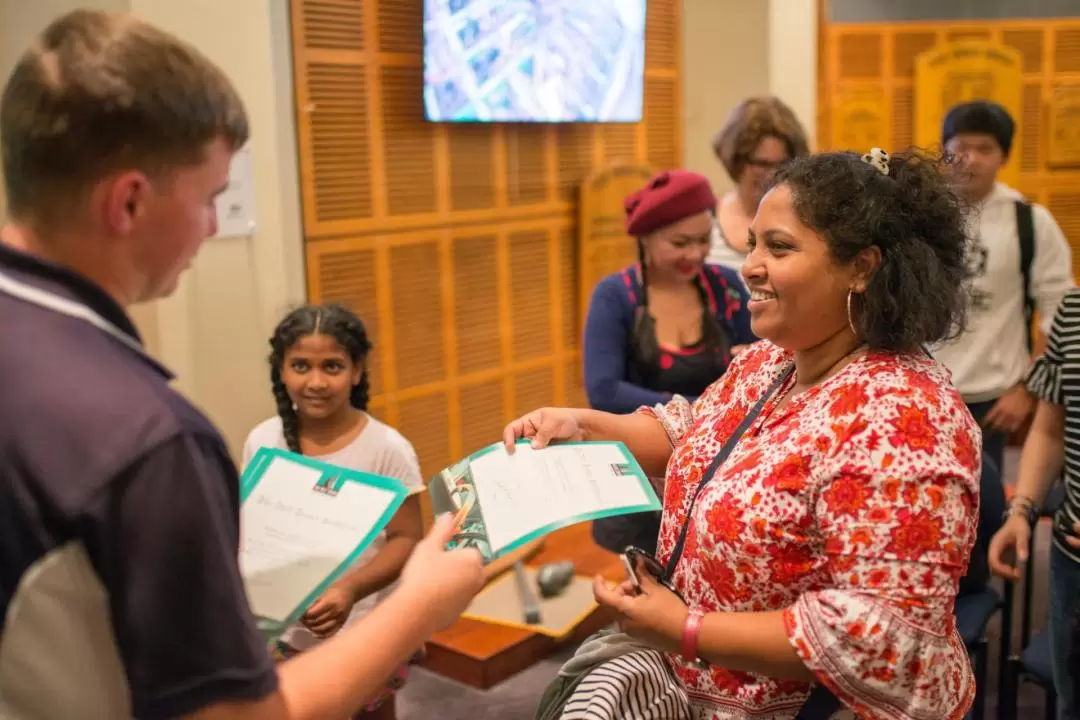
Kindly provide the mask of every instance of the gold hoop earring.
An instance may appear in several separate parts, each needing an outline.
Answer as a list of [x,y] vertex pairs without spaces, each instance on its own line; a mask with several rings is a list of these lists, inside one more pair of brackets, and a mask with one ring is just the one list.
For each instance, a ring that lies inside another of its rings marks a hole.
[[854,335],[858,337],[859,334],[853,319],[852,304],[853,290],[849,289],[847,296],[846,309],[847,307],[847,318],[849,327]]

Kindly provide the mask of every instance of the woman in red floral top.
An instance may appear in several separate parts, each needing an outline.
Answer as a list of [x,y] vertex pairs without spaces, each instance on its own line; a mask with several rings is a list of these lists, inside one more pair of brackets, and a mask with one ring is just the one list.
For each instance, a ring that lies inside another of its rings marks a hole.
[[[692,405],[681,399],[623,417],[588,410],[542,409],[509,425],[506,440],[529,436],[539,446],[555,440],[616,439],[625,441],[663,493],[664,513],[657,559],[666,564],[686,524],[685,544],[671,578],[656,583],[639,563],[640,590],[627,582],[614,589],[596,582],[597,601],[614,609],[625,631],[666,652],[696,718],[794,718],[814,684],[823,684],[862,718],[961,718],[971,704],[975,688],[967,653],[954,625],[954,599],[975,539],[982,436],[946,373],[922,348],[960,331],[965,308],[966,240],[961,212],[933,161],[914,155],[888,156],[878,149],[868,155],[824,154],[799,159],[778,173],[751,226],[750,252],[743,274],[751,291],[752,331],[763,339],[739,356],[726,374]],[[760,411],[711,478],[705,477],[712,460],[756,405]]]

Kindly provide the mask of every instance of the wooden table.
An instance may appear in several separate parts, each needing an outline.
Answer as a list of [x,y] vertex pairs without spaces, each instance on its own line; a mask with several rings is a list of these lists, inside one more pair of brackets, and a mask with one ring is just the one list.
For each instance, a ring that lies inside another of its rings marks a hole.
[[[450,629],[434,636],[427,644],[427,655],[423,665],[434,672],[474,687],[486,689],[529,667],[550,654],[562,643],[578,643],[611,621],[608,612],[598,608],[568,637],[560,641],[538,633],[464,618]],[[536,567],[552,562],[570,560],[575,563],[577,574],[589,577],[600,574],[611,580],[621,580],[624,574],[617,555],[597,546],[592,540],[589,523],[585,523],[555,532],[546,538],[543,549],[525,564]]]

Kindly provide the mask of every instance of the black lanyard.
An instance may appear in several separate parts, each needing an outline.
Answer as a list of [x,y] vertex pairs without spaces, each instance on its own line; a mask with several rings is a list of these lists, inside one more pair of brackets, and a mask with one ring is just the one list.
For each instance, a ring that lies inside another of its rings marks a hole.
[[711,462],[694,492],[679,538],[673,548],[666,566],[663,581],[672,582],[674,572],[683,552],[690,525],[692,521],[694,507],[700,494],[713,478],[720,467],[730,455],[744,433],[760,414],[769,400],[788,380],[794,372],[794,364],[784,372],[762,396],[729,437]]

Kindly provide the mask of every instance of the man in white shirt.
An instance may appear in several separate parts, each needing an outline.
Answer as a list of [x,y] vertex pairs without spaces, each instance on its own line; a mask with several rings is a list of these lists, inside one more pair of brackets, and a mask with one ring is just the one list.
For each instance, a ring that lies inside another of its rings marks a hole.
[[933,354],[951,370],[953,381],[984,432],[984,449],[1000,468],[1008,434],[1020,428],[1034,409],[1035,402],[1022,383],[1031,361],[1031,313],[1037,310],[1042,332],[1047,333],[1058,305],[1073,284],[1070,248],[1061,230],[1046,207],[1025,202],[1021,193],[997,181],[997,175],[1008,159],[1015,132],[1015,122],[1005,109],[992,102],[974,101],[951,108],[943,123],[942,140],[946,151],[955,157],[955,188],[965,201],[971,203],[969,222],[972,238],[974,281],[967,329],[961,336],[937,348]]

